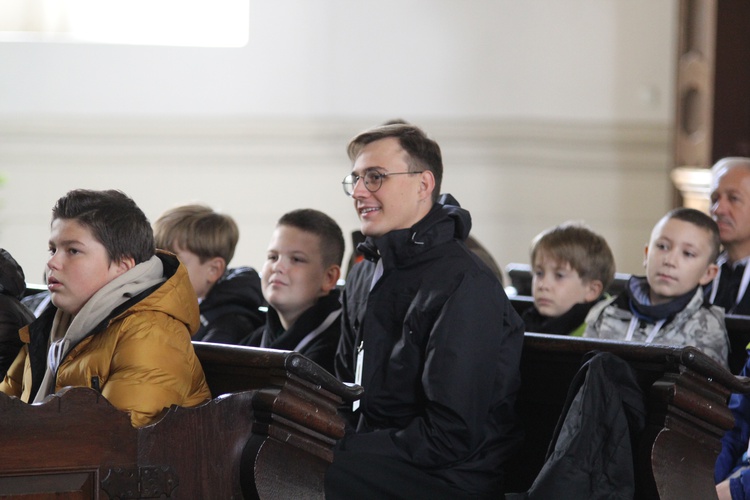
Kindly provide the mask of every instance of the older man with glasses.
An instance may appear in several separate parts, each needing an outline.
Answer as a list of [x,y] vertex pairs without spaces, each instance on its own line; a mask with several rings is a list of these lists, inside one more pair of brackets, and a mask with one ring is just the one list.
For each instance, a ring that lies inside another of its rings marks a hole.
[[495,274],[464,245],[471,227],[470,215],[449,195],[439,196],[443,170],[440,147],[417,127],[402,122],[373,128],[352,139],[347,150],[354,166],[343,182],[344,192],[352,198],[366,241],[359,246],[366,258],[348,275],[343,297],[342,336],[336,357],[336,374],[342,381],[359,383],[365,388],[364,398],[350,409],[351,429],[338,445],[326,478],[326,498],[496,498],[503,490],[503,465],[521,438],[515,431],[514,401],[520,384],[519,367],[524,325],[512,308]]

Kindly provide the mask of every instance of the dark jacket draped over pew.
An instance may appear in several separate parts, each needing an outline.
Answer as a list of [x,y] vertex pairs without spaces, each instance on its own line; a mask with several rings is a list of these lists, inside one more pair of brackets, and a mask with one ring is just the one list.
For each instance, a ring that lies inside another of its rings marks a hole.
[[638,383],[645,397],[646,413],[645,429],[634,440],[635,499],[652,499],[715,498],[714,466],[725,431],[733,427],[734,419],[726,404],[731,392],[750,392],[750,379],[735,376],[694,347],[669,347],[626,342],[526,333],[522,363],[522,386],[518,400],[518,409],[526,430],[525,442],[519,453],[506,468],[506,491],[527,491],[544,464],[547,450],[565,402],[569,385],[591,352],[609,352],[626,361],[633,369]]

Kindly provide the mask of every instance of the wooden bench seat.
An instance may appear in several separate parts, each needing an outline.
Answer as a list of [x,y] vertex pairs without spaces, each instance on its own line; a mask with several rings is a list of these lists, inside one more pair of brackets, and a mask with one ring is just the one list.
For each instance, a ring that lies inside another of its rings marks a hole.
[[733,417],[726,405],[730,392],[750,392],[750,379],[736,377],[693,347],[675,348],[623,342],[526,333],[522,361],[522,386],[518,400],[518,410],[526,431],[525,442],[518,455],[507,466],[506,491],[526,491],[541,468],[558,419],[563,407],[570,383],[582,364],[586,353],[593,351],[611,352],[625,360],[635,369],[639,382],[647,398],[647,427],[640,439],[639,449],[635,451],[637,498],[653,498],[674,499],[714,497],[713,469],[723,433],[733,426]]
[[132,427],[128,415],[115,409],[98,392],[83,388],[67,388],[38,405],[29,405],[0,393],[0,497],[5,498],[203,498],[262,498],[323,498],[323,474],[332,457],[331,447],[344,432],[344,422],[337,414],[338,405],[359,398],[362,388],[342,385],[323,369],[296,353],[195,342],[195,349],[203,365],[214,399],[196,408],[171,407],[157,423],[137,429]]

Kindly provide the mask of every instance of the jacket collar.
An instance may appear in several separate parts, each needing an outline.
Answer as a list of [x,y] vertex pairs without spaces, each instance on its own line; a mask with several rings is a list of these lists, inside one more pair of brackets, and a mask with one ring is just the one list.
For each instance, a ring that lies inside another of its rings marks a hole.
[[433,206],[426,216],[410,228],[392,231],[378,238],[367,237],[365,241],[359,244],[357,248],[364,256],[368,260],[375,262],[382,258],[384,270],[397,267],[407,262],[431,248],[454,239],[464,241],[468,237],[471,227],[471,217],[468,211],[460,207],[457,201],[449,194],[443,194]]
[[661,320],[671,321],[676,315],[687,307],[690,302],[694,299],[698,286],[682,295],[674,298],[668,302],[657,305],[650,304],[649,293],[649,287],[646,277],[631,276],[622,296],[623,306],[627,300],[627,306],[634,315],[640,319],[652,323]]

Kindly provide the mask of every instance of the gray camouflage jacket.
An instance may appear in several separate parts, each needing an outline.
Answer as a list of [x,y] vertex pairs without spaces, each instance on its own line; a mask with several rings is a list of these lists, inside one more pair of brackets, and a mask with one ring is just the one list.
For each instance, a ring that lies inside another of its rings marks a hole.
[[[699,287],[693,297],[685,308],[676,314],[674,318],[659,329],[650,343],[673,346],[694,346],[728,369],[729,340],[725,325],[723,308],[712,305],[708,307],[703,306],[703,290]],[[619,340],[625,340],[633,314],[630,310],[623,309],[614,304],[617,296],[603,301],[593,307],[586,318],[587,326],[583,337]],[[653,323],[639,321],[635,329],[631,340],[635,342],[646,342],[654,327]]]

